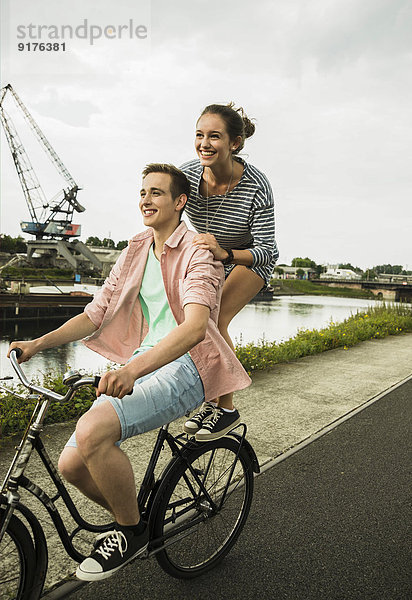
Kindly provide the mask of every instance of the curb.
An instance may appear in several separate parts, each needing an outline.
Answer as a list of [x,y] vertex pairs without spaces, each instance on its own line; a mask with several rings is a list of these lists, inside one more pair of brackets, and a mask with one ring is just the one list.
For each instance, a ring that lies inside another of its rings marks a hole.
[[260,465],[261,470],[257,477],[274,466],[285,460],[297,452],[301,450],[313,442],[322,437],[343,423],[370,406],[388,394],[394,391],[412,379],[412,374],[411,374],[399,382],[391,386],[363,403],[314,433],[284,452],[280,454],[273,459],[269,459]]

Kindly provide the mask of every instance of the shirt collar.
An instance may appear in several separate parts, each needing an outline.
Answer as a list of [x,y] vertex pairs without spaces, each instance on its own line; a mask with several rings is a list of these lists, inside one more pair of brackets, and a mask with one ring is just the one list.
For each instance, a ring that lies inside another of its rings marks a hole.
[[[165,245],[166,245],[172,248],[177,246],[187,231],[187,226],[185,222],[181,221],[180,223],[168,239],[166,240]],[[135,235],[131,240],[131,242],[144,240],[148,238],[154,239],[153,228],[147,228],[146,230]]]
[[177,247],[180,242],[184,236],[188,229],[186,223],[182,220],[178,226],[167,240],[166,239],[165,245],[166,245],[171,248]]

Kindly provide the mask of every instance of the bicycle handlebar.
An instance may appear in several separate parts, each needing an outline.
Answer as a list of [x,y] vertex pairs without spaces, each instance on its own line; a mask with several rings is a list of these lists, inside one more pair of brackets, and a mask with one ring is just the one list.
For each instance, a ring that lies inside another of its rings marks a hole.
[[72,385],[64,396],[46,388],[30,383],[18,362],[18,358],[22,355],[22,350],[19,348],[13,348],[10,353],[10,360],[13,368],[22,384],[32,392],[40,394],[50,399],[62,402],[66,402],[70,400],[78,388],[86,385],[90,385],[97,387],[100,380],[100,376],[90,377],[85,377],[79,380]]

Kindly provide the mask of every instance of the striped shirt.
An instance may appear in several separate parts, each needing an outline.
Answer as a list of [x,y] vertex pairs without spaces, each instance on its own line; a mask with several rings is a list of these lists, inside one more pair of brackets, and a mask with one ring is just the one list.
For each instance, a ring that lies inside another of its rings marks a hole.
[[[275,239],[274,202],[272,190],[269,182],[265,175],[255,167],[236,157],[244,165],[244,171],[238,184],[225,195],[217,195],[211,196],[207,199],[199,193],[203,169],[198,158],[185,163],[179,168],[186,174],[191,186],[191,192],[189,200],[186,205],[185,210],[192,225],[198,233],[206,233],[207,219],[209,223],[209,232],[215,236],[220,246],[226,249],[248,249],[253,257],[252,271],[256,272],[265,282],[269,283],[277,259],[279,255]],[[234,265],[225,266],[226,276],[233,269]]]

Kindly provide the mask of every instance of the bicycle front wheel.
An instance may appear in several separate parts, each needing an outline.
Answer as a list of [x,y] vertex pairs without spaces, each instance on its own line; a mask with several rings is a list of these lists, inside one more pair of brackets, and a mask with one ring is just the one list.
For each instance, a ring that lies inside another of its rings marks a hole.
[[247,452],[242,448],[239,454],[239,443],[231,438],[223,438],[212,442],[201,444],[187,455],[187,462],[183,460],[177,462],[160,486],[155,503],[153,530],[154,539],[163,538],[166,547],[155,555],[160,566],[169,574],[177,578],[189,579],[200,575],[212,568],[227,554],[237,539],[247,519],[253,495],[253,471],[251,462]]
[[[17,517],[13,515],[8,526],[0,545],[0,599],[15,600],[33,600],[32,589],[32,582],[36,567],[35,549],[29,532],[25,526]],[[0,508],[0,518],[4,511]]]

